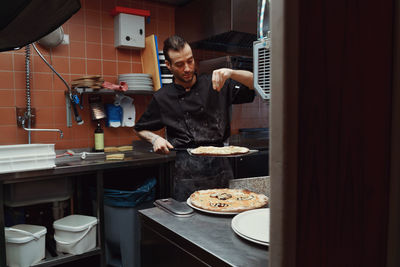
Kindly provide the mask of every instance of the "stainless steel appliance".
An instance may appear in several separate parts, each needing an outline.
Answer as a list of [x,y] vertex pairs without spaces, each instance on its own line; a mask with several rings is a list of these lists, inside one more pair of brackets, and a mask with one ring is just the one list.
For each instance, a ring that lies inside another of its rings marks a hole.
[[242,56],[222,56],[224,57],[219,57],[217,58],[200,61],[198,67],[198,71],[200,74],[203,73],[212,73],[213,70],[220,68],[227,68],[244,70],[253,71],[253,61],[252,57]]
[[270,6],[269,0],[258,0],[258,4],[257,29],[258,40],[253,43],[254,72],[254,86],[256,90],[263,100],[270,100],[271,83],[270,76],[271,69],[270,66],[271,44],[271,36],[269,19],[270,17],[269,11],[270,9],[269,4]]
[[257,0],[193,0],[187,4],[176,9],[175,14],[176,33],[184,38],[191,44],[192,48],[198,48],[240,53],[242,55],[251,55],[251,50],[253,42],[257,39],[256,28],[257,30]]
[[271,84],[271,69],[270,64],[271,46],[271,42],[269,34],[268,36],[254,42],[253,50],[254,60],[254,86],[257,92],[263,100],[270,100]]

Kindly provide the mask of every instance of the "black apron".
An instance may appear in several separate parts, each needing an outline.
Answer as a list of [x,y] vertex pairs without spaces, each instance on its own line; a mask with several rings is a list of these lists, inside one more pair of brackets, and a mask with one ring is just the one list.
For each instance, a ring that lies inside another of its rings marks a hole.
[[173,198],[179,201],[186,201],[190,194],[197,190],[219,188],[227,188],[229,184],[229,180],[234,178],[232,168],[228,158],[222,157],[191,156],[186,151],[178,151],[176,154],[175,167],[173,174]]

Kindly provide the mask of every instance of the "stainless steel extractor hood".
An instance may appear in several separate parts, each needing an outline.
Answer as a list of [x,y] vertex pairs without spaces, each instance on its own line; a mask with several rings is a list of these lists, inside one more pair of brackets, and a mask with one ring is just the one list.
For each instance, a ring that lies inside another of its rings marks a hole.
[[58,28],[81,8],[80,0],[10,0],[6,1],[2,1],[0,12],[0,52],[4,51],[13,50],[34,42],[52,32]]
[[176,8],[175,15],[175,22],[176,34],[181,36],[189,42],[193,48],[199,48],[230,52],[237,52],[243,54],[251,55],[253,42],[257,39],[257,0],[194,0],[183,6]]

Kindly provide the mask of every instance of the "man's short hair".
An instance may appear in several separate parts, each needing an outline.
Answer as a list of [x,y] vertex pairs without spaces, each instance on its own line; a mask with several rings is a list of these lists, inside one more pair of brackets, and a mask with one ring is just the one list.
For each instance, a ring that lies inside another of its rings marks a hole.
[[179,51],[184,48],[184,47],[187,43],[182,37],[175,35],[173,35],[166,39],[164,42],[163,52],[166,60],[167,60],[171,63],[170,57],[168,53],[169,50]]

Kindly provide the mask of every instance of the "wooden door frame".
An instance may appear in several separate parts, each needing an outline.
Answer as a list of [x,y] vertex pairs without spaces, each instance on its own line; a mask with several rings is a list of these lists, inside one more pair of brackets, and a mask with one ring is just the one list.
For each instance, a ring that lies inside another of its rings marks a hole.
[[[271,28],[272,36],[271,59],[271,85],[273,89],[271,93],[270,118],[270,166],[271,188],[270,263],[269,267],[296,266],[296,227],[297,221],[296,217],[297,209],[296,204],[293,200],[297,195],[297,182],[298,176],[297,172],[298,156],[297,150],[298,118],[298,76],[299,40],[298,36],[299,30],[299,1],[281,0],[283,1],[271,1]],[[400,4],[396,2],[395,11],[393,66],[393,72],[392,79],[393,83],[391,144],[390,171],[389,222],[387,236],[387,267],[395,267],[400,266],[400,255],[398,251],[400,244],[400,168],[398,162],[400,158],[400,28]]]
[[299,88],[298,73],[299,43],[298,39],[299,25],[299,1],[282,0],[271,2],[271,73],[270,137],[270,160],[271,192],[270,251],[270,267],[291,266],[296,266],[296,215],[297,209],[295,200],[297,197],[297,169],[298,155],[297,151],[298,125],[298,92]]
[[387,267],[395,267],[400,266],[400,254],[398,253],[400,246],[400,167],[399,163],[400,157],[400,80],[400,19],[400,5],[397,1],[395,4],[394,16],[395,22],[393,31],[394,35],[393,64],[393,73],[392,78],[393,82],[392,89],[392,117],[391,140],[391,151],[390,174],[390,185],[389,208],[389,219],[387,243]]

